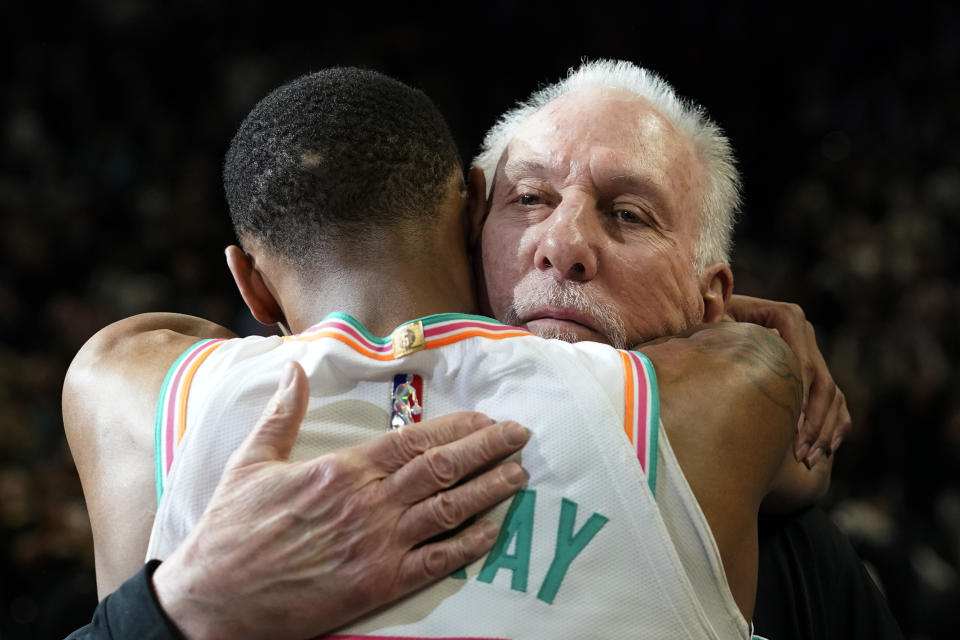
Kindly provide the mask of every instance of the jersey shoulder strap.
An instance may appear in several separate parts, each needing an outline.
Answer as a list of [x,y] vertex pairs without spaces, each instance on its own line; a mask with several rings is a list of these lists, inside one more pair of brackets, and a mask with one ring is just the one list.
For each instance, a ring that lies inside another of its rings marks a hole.
[[638,460],[648,479],[650,489],[655,497],[656,471],[660,422],[659,399],[656,376],[652,362],[644,354],[633,351],[619,351],[623,367],[624,391],[624,429],[628,438],[635,448]]
[[155,469],[158,504],[163,492],[164,485],[172,464],[177,446],[180,442],[186,429],[186,411],[191,383],[198,368],[206,358],[226,342],[226,339],[207,339],[199,341],[187,349],[171,366],[162,385],[156,411],[155,426]]

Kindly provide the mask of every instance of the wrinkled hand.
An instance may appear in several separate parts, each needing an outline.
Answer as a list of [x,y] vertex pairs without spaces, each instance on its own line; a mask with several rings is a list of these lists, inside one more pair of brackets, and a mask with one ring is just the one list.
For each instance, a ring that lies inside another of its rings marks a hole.
[[811,468],[824,457],[832,454],[840,445],[850,430],[852,424],[844,393],[838,388],[828,369],[817,343],[814,328],[798,305],[733,294],[727,308],[727,312],[733,320],[752,323],[776,330],[794,352],[800,362],[803,386],[803,403],[795,445],[795,454],[798,461],[802,461]]
[[458,525],[471,516],[502,501],[525,483],[528,474],[515,462],[505,462],[454,488],[455,484],[520,449],[529,439],[529,431],[513,422],[497,423],[478,413],[459,413],[403,427],[358,446],[302,462],[287,462],[307,406],[309,385],[301,366],[290,363],[284,373],[284,378],[256,427],[230,459],[208,507],[187,540],[154,572],[154,584],[162,606],[188,638],[310,637],[334,629],[374,608],[446,576],[490,550],[497,536],[497,526],[487,521],[476,522],[449,540],[422,543]]

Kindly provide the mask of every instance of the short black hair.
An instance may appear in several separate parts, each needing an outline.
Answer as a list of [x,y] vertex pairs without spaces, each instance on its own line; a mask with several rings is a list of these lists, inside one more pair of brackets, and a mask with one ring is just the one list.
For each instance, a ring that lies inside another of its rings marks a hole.
[[253,238],[281,258],[298,265],[313,264],[318,252],[334,243],[383,235],[376,233],[404,223],[430,221],[449,190],[451,176],[462,167],[457,147],[441,114],[426,94],[378,72],[355,68],[331,68],[302,76],[273,91],[254,107],[238,129],[226,155],[223,172],[225,192],[237,238]]

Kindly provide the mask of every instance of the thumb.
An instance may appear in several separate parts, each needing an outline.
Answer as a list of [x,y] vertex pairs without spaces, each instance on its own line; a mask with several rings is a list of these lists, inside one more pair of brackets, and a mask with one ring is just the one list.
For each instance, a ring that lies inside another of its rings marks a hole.
[[260,462],[286,460],[289,456],[296,438],[307,407],[309,396],[309,383],[303,368],[297,362],[288,362],[285,366],[277,389],[254,428],[233,455],[229,467],[240,467]]

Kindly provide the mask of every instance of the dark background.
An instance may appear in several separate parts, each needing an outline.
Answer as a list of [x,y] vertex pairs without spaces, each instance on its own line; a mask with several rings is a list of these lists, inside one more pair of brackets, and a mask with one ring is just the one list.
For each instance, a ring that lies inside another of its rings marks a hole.
[[221,249],[232,240],[218,170],[231,135],[251,106],[269,90],[299,74],[338,63],[373,67],[426,90],[446,115],[466,160],[475,152],[483,133],[499,113],[543,82],[555,80],[584,56],[626,58],[660,71],[681,93],[703,103],[731,137],[744,174],[745,200],[734,256],[737,292],[799,302],[814,323],[827,361],[848,398],[856,429],[839,456],[828,506],[878,576],[909,638],[948,638],[960,627],[960,492],[956,469],[960,456],[958,228],[960,209],[960,15],[949,3],[838,7],[805,3],[757,9],[745,4],[609,7],[595,1],[570,10],[550,3],[394,7],[255,4],[216,1],[151,3],[98,0],[79,7],[0,2],[0,595],[0,639],[59,637],[88,620],[95,602],[90,534],[81,491],[63,436],[58,396],[69,359],[93,332],[119,318],[142,311],[169,310],[207,317],[243,332],[253,328],[225,267]]

